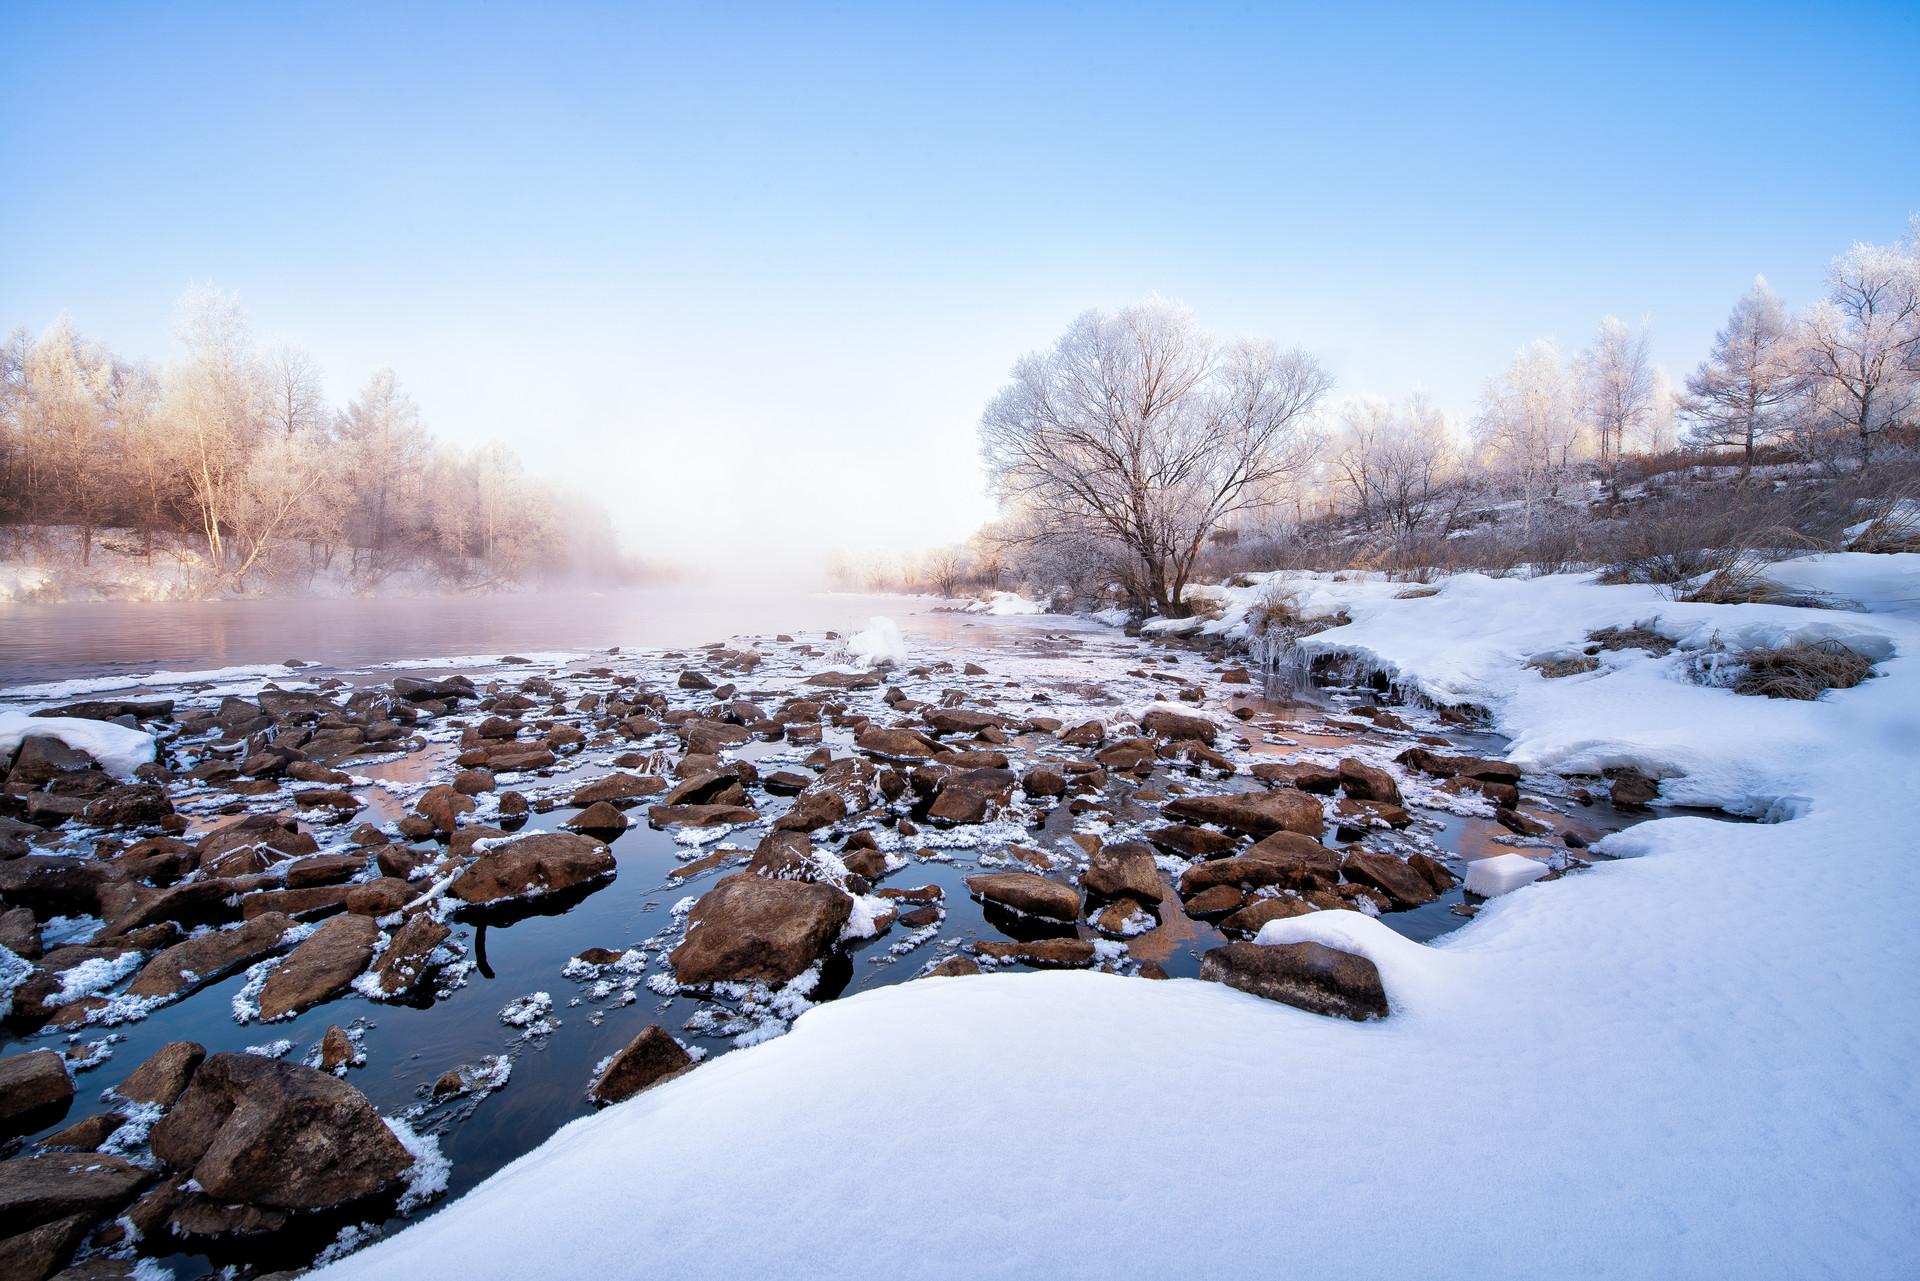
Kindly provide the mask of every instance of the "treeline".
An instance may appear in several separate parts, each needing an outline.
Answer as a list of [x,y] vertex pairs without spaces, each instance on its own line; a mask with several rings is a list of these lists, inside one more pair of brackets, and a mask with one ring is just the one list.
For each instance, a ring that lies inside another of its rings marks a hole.
[[1079,318],[1052,350],[1024,357],[981,419],[982,448],[1005,514],[963,546],[834,569],[842,583],[947,594],[1015,587],[1062,604],[1118,604],[1177,614],[1185,584],[1242,570],[1283,567],[1417,572],[1432,568],[1548,569],[1595,562],[1638,574],[1707,563],[1696,553],[1776,537],[1818,545],[1863,518],[1913,499],[1920,472],[1920,218],[1900,243],[1855,245],[1830,263],[1824,296],[1792,312],[1761,278],[1736,302],[1702,362],[1677,383],[1651,362],[1647,330],[1607,316],[1588,346],[1570,356],[1545,338],[1528,343],[1484,387],[1474,414],[1458,420],[1417,394],[1397,403],[1369,395],[1329,400],[1330,381],[1307,354],[1203,334],[1185,308],[1160,300]]
[[527,476],[517,456],[498,443],[467,451],[435,439],[391,370],[376,371],[344,409],[329,405],[315,361],[297,348],[257,345],[233,296],[197,286],[181,298],[176,322],[179,356],[160,368],[118,356],[62,318],[38,335],[17,328],[0,348],[0,519],[17,545],[59,525],[76,531],[80,563],[90,563],[101,530],[131,530],[137,556],[184,544],[203,557],[208,573],[235,591],[264,579],[295,582],[322,573],[371,589],[398,572],[421,573],[461,587],[519,584],[572,571],[620,570],[609,519],[600,507]]

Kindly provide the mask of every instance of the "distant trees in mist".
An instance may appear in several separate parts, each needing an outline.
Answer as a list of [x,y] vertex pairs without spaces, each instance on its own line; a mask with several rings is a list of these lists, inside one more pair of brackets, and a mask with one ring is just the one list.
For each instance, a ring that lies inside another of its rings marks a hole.
[[0,345],[0,520],[19,540],[54,524],[76,527],[82,561],[90,561],[100,529],[131,528],[149,558],[170,539],[189,543],[223,581],[237,591],[263,575],[289,579],[326,571],[372,587],[399,570],[427,570],[458,585],[515,582],[614,557],[611,525],[602,509],[526,476],[516,455],[496,443],[467,451],[435,439],[391,370],[375,371],[343,410],[327,404],[319,369],[306,353],[286,346],[259,347],[232,295],[195,287],[180,299],[175,327],[180,353],[161,369],[119,357],[62,318],[37,335],[18,328]]

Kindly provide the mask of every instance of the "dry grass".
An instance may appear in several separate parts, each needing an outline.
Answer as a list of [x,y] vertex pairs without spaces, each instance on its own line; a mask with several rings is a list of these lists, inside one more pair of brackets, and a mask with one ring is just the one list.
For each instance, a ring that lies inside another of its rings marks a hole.
[[1910,498],[1895,498],[1873,504],[1873,514],[1864,528],[1848,544],[1849,550],[1871,553],[1886,554],[1906,552],[1920,552],[1920,502]]
[[1872,662],[1835,641],[1812,643],[1798,643],[1777,649],[1745,651],[1740,657],[1745,669],[1732,686],[1737,694],[1811,702],[1827,689],[1848,689],[1858,685],[1872,675]]
[[1632,627],[1614,627],[1601,629],[1590,633],[1588,639],[1590,652],[1639,649],[1661,656],[1671,653],[1675,647],[1675,642],[1650,629],[1636,625]]
[[1433,597],[1440,594],[1440,587],[1417,586],[1403,590],[1395,594],[1394,599],[1420,599]]

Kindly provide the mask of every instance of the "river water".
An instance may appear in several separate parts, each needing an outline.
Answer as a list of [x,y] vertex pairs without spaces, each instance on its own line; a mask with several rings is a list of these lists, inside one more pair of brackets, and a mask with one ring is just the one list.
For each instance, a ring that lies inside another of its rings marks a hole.
[[859,629],[874,614],[892,615],[912,632],[951,634],[957,615],[935,612],[936,598],[831,594],[677,585],[619,590],[389,599],[273,599],[35,604],[0,604],[0,687],[98,677],[272,664],[292,659],[327,667],[356,668],[403,659],[625,648],[690,646],[744,634]]

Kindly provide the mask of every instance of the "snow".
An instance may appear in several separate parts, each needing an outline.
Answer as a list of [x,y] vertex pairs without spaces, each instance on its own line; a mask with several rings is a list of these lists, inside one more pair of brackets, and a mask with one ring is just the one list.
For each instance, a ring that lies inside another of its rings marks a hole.
[[70,747],[87,753],[109,773],[121,778],[130,778],[139,766],[155,759],[155,738],[150,734],[110,722],[68,717],[34,717],[19,711],[0,711],[0,758],[10,757],[29,736],[55,737]]
[[[1761,805],[1790,821],[1744,825],[1688,816],[1651,820],[1602,843],[1616,860],[1488,902],[1468,925],[1426,946],[1360,913],[1329,910],[1268,924],[1260,943],[1313,940],[1368,956],[1380,969],[1393,1014],[1368,1024],[1318,1017],[1212,984],[1065,971],[916,980],[808,1009],[785,1036],[738,1052],[568,1127],[443,1211],[329,1268],[325,1276],[464,1280],[509,1268],[564,1279],[626,1274],[844,1277],[851,1260],[911,1258],[917,1276],[1177,1277],[1215,1266],[1221,1229],[1274,1255],[1273,1269],[1310,1276],[1892,1278],[1908,1276],[1920,1241],[1920,1006],[1908,989],[1920,965],[1920,884],[1898,804],[1920,791],[1920,570],[1884,555],[1868,565],[1835,556],[1794,571],[1876,609],[1827,620],[1880,638],[1888,656],[1867,685],[1791,706],[1689,683],[1683,655],[1608,654],[1600,672],[1550,681],[1523,666],[1528,654],[1579,642],[1590,628],[1654,617],[1663,633],[1699,647],[1724,628],[1779,637],[1800,634],[1822,612],[1771,606],[1688,606],[1577,576],[1446,580],[1435,597],[1395,599],[1400,584],[1320,583],[1355,622],[1308,639],[1390,670],[1411,689],[1486,706],[1529,762],[1662,761],[1673,785]],[[687,1204],[776,1206],[777,1214],[686,1215]],[[873,1178],[821,1178],[852,1167]]]
[[1551,870],[1547,865],[1521,854],[1507,853],[1474,860],[1468,865],[1464,888],[1469,893],[1490,897],[1505,894],[1539,879]]
[[867,628],[848,639],[843,649],[846,659],[861,668],[872,669],[896,666],[906,661],[906,647],[900,627],[893,619],[883,616],[875,616],[870,619]]
[[1000,616],[1021,616],[1046,614],[1048,608],[1043,603],[1010,591],[992,591],[983,599],[972,602],[966,607],[966,612]]

